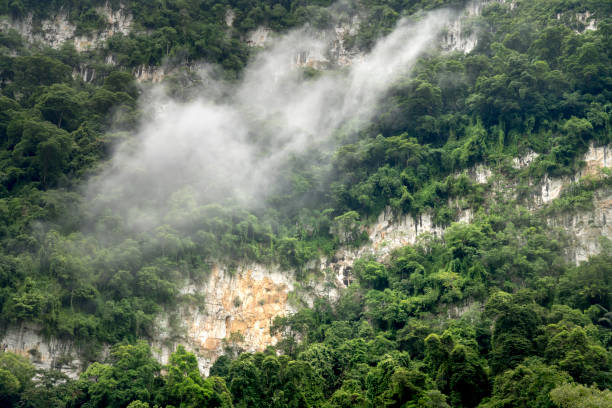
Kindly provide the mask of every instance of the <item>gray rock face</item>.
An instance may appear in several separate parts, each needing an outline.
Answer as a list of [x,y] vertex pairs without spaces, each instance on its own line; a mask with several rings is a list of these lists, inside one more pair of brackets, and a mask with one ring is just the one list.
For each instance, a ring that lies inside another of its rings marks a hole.
[[469,3],[466,7],[462,15],[453,22],[446,30],[443,34],[441,48],[447,51],[460,51],[465,53],[469,53],[477,46],[478,34],[473,25],[474,18],[480,16],[484,7],[492,1],[499,1],[503,2],[503,0],[477,0]]
[[40,327],[32,324],[25,324],[18,327],[11,327],[4,333],[0,342],[3,351],[9,351],[29,358],[36,367],[42,369],[59,369],[72,378],[76,378],[81,370],[81,364],[77,354],[76,348],[72,342],[63,341],[53,338],[44,338],[40,333]]
[[[612,188],[605,188],[595,192],[592,210],[584,211],[574,211],[549,220],[550,225],[565,230],[570,238],[571,243],[567,249],[567,258],[578,264],[601,251],[601,237],[612,238],[612,226],[610,222],[612,215]],[[609,169],[612,165],[611,151],[609,146],[594,147],[592,144],[584,158],[585,167],[574,176],[559,179],[547,180],[547,192],[546,197],[549,201],[560,196],[564,188],[584,177],[601,178],[601,171],[605,168]],[[542,201],[545,198],[543,186]]]
[[0,29],[5,30],[14,29],[22,35],[28,42],[35,43],[40,43],[54,48],[58,48],[67,41],[73,41],[77,51],[86,51],[94,48],[116,33],[128,34],[132,28],[133,22],[133,16],[125,10],[124,5],[114,10],[108,3],[103,7],[96,8],[97,13],[107,20],[107,27],[96,33],[90,35],[80,36],[75,35],[76,30],[76,26],[69,21],[69,17],[67,12],[63,11],[58,12],[55,16],[41,21],[39,26],[35,23],[32,13],[20,20],[14,20],[6,19],[0,22]]
[[550,220],[550,225],[564,230],[570,238],[570,244],[567,249],[567,255],[569,259],[574,261],[577,266],[581,262],[587,260],[590,256],[598,254],[601,250],[601,237],[612,238],[612,225],[610,222],[612,219],[612,190],[609,190],[597,192],[594,199],[594,207],[592,211],[581,211],[564,215]]
[[[346,44],[349,37],[356,34],[360,23],[359,18],[355,16],[348,21],[339,22],[332,28],[324,30],[318,30],[306,27],[303,31],[303,36],[307,41],[295,44],[294,57],[290,62],[294,67],[303,68],[327,69],[347,66],[362,58],[362,54],[358,51],[349,49]],[[274,34],[271,29],[261,26],[247,35],[246,42],[249,46],[262,48],[271,45],[274,40]]]
[[[97,13],[105,19],[107,24],[103,30],[86,35],[76,35],[76,26],[70,22],[68,13],[61,10],[51,18],[36,22],[31,14],[20,20],[16,20],[5,18],[0,21],[0,31],[16,30],[26,41],[34,44],[38,43],[58,49],[66,42],[72,41],[78,52],[89,51],[101,45],[114,34],[120,33],[127,35],[131,31],[133,24],[133,17],[122,4],[119,8],[113,9],[107,2],[104,6],[96,9]],[[92,82],[97,78],[95,69],[84,64],[73,67],[72,78],[80,78],[85,82]],[[110,65],[114,65],[113,57],[109,54],[106,63]],[[147,79],[155,79],[152,73]]]

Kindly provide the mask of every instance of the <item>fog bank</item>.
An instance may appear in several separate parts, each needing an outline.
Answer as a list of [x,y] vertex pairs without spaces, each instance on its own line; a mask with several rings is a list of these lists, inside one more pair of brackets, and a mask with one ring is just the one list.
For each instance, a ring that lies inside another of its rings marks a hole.
[[246,69],[243,79],[238,84],[229,84],[211,79],[206,70],[201,71],[206,87],[197,99],[183,104],[171,99],[160,89],[155,89],[147,99],[154,113],[129,142],[118,147],[107,169],[88,185],[88,195],[99,209],[105,208],[125,216],[130,226],[139,230],[159,225],[173,197],[188,189],[198,204],[233,201],[247,207],[264,204],[270,186],[274,185],[288,158],[311,148],[334,149],[333,134],[348,124],[356,131],[371,119],[379,100],[399,77],[408,73],[416,59],[435,44],[443,27],[455,16],[450,11],[435,11],[423,15],[417,22],[402,18],[391,33],[378,41],[372,50],[346,68],[308,78],[294,65],[295,57],[302,49],[323,50],[330,45],[314,37],[312,31],[306,28],[295,30],[273,41],[271,45],[256,55]]

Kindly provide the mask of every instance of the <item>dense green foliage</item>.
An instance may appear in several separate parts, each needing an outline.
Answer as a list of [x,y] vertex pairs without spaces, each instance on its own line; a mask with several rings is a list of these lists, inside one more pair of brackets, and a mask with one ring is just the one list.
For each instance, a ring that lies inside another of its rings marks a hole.
[[[326,28],[332,21],[328,1],[303,2],[169,0],[124,2],[135,19],[131,34],[114,34],[98,49],[79,54],[70,42],[57,49],[29,45],[14,31],[0,31],[0,322],[6,327],[24,322],[37,322],[47,335],[77,340],[85,360],[94,361],[102,344],[115,344],[106,363],[92,363],[76,382],[54,371],[37,372],[25,359],[6,353],[0,355],[0,398],[2,405],[116,407],[191,406],[250,407],[476,407],[597,407],[609,405],[612,362],[612,247],[577,267],[565,261],[566,237],[546,224],[546,217],[591,206],[595,190],[610,187],[610,175],[581,180],[536,215],[519,206],[534,182],[545,175],[574,175],[589,144],[612,143],[612,5],[606,0],[573,1],[547,0],[492,3],[470,24],[479,35],[478,47],[468,54],[430,52],[388,92],[371,123],[358,133],[336,134],[340,147],[331,156],[317,151],[291,159],[274,194],[260,210],[248,211],[233,203],[198,203],[193,192],[183,189],[169,198],[169,212],[150,230],[137,234],[125,227],[121,215],[93,211],[79,188],[104,166],[117,142],[128,139],[142,119],[137,104],[140,90],[129,70],[141,65],[182,65],[202,60],[216,64],[223,79],[235,81],[253,52],[244,42],[247,32],[261,25],[280,31],[307,23]],[[426,238],[418,245],[397,250],[386,264],[365,257],[354,264],[355,281],[336,301],[317,299],[313,307],[276,321],[275,329],[284,336],[276,350],[244,355],[231,350],[216,362],[208,379],[201,376],[194,356],[179,348],[163,371],[141,339],[151,337],[156,314],[183,301],[178,289],[184,280],[201,281],[214,261],[231,265],[251,260],[295,270],[299,279],[308,273],[307,262],[344,245],[357,245],[365,241],[361,227],[389,206],[395,213],[416,216],[432,211],[436,225],[449,226],[443,238]],[[344,6],[343,12],[360,11],[363,23],[348,45],[364,50],[391,29],[400,16],[443,5],[461,6],[463,1],[366,1]],[[0,0],[0,14],[19,19],[33,12],[35,25],[62,7],[81,35],[102,30],[107,24],[96,9],[107,1]],[[486,185],[475,183],[465,171],[482,162],[517,187],[518,200],[487,196]],[[540,154],[528,168],[514,170],[511,159],[529,150]],[[82,64],[96,69],[96,80],[86,83],[71,73]],[[597,20],[597,30],[586,30],[575,14],[589,10]],[[461,208],[477,212],[473,224],[453,224]],[[231,28],[225,24],[229,10],[235,17]],[[109,55],[118,65],[106,65]]]
[[[39,407],[43,401],[55,401],[56,406],[93,406],[106,407],[145,406],[276,407],[404,407],[607,407],[611,402],[608,389],[612,383],[610,350],[612,334],[608,310],[612,305],[611,248],[578,267],[559,269],[554,244],[542,245],[538,222],[522,214],[506,213],[504,218],[484,216],[471,226],[454,226],[445,237],[446,244],[437,240],[396,251],[387,266],[365,258],[354,266],[359,281],[348,288],[337,301],[317,300],[313,308],[304,308],[295,315],[276,319],[275,328],[285,334],[277,349],[284,353],[280,356],[271,348],[262,353],[238,355],[232,348],[212,366],[211,376],[205,379],[199,373],[195,356],[179,347],[163,371],[144,342],[115,346],[106,363],[92,363],[76,382],[54,371],[43,371],[33,378],[35,371],[26,359],[7,353],[0,355],[1,396],[4,401],[19,401],[26,406]],[[496,289],[504,278],[490,272],[500,269],[513,277],[520,268],[524,287],[511,293]],[[438,314],[452,304],[468,307],[461,317],[445,319]],[[510,241],[519,231],[528,234],[529,245],[508,257],[518,247]],[[590,389],[578,384],[594,384]]]
[[[114,35],[99,54],[113,54],[120,65],[133,66],[144,64],[156,65],[164,61],[173,64],[182,63],[204,59],[219,64],[228,76],[233,76],[243,68],[248,56],[248,49],[242,40],[248,32],[260,26],[265,26],[279,31],[309,23],[317,27],[328,27],[332,21],[332,12],[326,8],[333,3],[329,0],[318,0],[312,1],[294,0],[272,1],[250,0],[209,1],[195,0],[118,1],[94,0],[81,1],[67,0],[42,1],[38,0],[2,0],[0,4],[0,15],[5,14],[20,19],[32,12],[37,22],[61,9],[77,27],[77,34],[95,33],[107,27],[108,23],[102,15],[99,8],[106,5],[115,10],[124,7],[134,15],[135,29],[128,35]],[[425,0],[414,0],[406,2],[365,2],[368,18],[359,35],[351,42],[360,47],[370,46],[380,35],[388,33],[401,15],[444,5],[461,6],[466,0],[445,0],[433,2]],[[347,3],[339,8],[356,11],[356,3],[352,5]],[[226,21],[229,14],[233,24],[227,28]]]
[[223,380],[215,377],[202,378],[194,355],[180,347],[171,356],[169,364],[163,367],[153,358],[149,346],[142,341],[132,345],[117,345],[111,351],[108,363],[94,363],[75,381],[56,371],[36,371],[29,361],[23,357],[8,353],[0,355],[0,398],[4,406],[43,407],[70,407],[74,406],[118,408],[122,407],[141,408],[157,406],[182,408],[195,407],[213,407],[232,408],[231,396]]
[[[596,384],[603,389],[610,388],[610,349],[612,337],[606,313],[611,306],[610,249],[577,267],[565,267],[557,254],[562,242],[551,240],[536,217],[505,207],[480,215],[471,225],[455,224],[445,233],[444,240],[430,239],[415,247],[407,247],[396,251],[387,265],[368,259],[357,261],[354,272],[359,281],[348,288],[336,302],[322,300],[290,317],[278,318],[274,326],[286,336],[278,347],[298,361],[308,361],[323,377],[328,388],[321,387],[330,407],[345,406],[335,399],[361,400],[364,406],[427,406],[430,393],[437,390],[446,395],[447,403],[455,407],[513,407],[518,406],[553,407],[549,391],[566,383]],[[232,379],[231,369],[227,378]]]

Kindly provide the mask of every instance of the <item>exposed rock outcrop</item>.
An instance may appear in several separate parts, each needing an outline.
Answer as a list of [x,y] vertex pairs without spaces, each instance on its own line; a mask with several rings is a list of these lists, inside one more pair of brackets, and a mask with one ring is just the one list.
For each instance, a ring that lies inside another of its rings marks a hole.
[[[348,20],[337,24],[332,28],[321,30],[307,27],[304,31],[304,37],[314,41],[307,41],[303,44],[295,44],[295,54],[291,62],[293,66],[301,68],[329,69],[347,66],[362,58],[362,54],[358,51],[347,47],[347,41],[349,37],[355,35],[359,27],[360,22],[359,17],[355,16]],[[246,42],[249,46],[256,47],[264,47],[271,44],[273,38],[271,29],[261,26],[247,35]]]
[[166,75],[166,70],[164,67],[141,65],[137,67],[132,71],[134,76],[138,82],[147,82],[158,83],[162,82]]
[[214,267],[206,283],[200,286],[191,285],[183,289],[183,295],[193,295],[205,298],[202,305],[190,304],[180,308],[174,319],[178,319],[178,328],[171,328],[171,315],[164,316],[159,323],[160,333],[155,345],[159,351],[160,360],[164,363],[177,344],[183,344],[198,355],[201,368],[206,374],[213,362],[223,353],[225,348],[230,347],[252,352],[261,351],[270,345],[275,345],[279,338],[270,334],[270,328],[275,317],[294,311],[288,300],[288,295],[294,288],[293,274],[259,265],[250,265],[233,272],[222,268]]
[[[338,251],[332,259],[323,263],[323,267],[328,268],[333,271],[336,277],[336,282],[339,287],[346,287],[353,281],[352,270],[354,261],[365,256],[372,256],[380,260],[386,260],[393,250],[409,245],[414,245],[422,235],[427,235],[440,238],[444,233],[445,227],[435,224],[432,215],[428,213],[423,214],[416,218],[409,215],[398,216],[388,209],[378,216],[377,222],[367,228],[370,243],[356,249],[344,248]],[[473,216],[472,211],[468,209],[459,211],[458,222],[470,222]]]
[[538,153],[531,151],[529,151],[524,155],[517,157],[513,158],[512,163],[513,168],[520,170],[521,169],[528,167],[539,155]]
[[123,5],[114,10],[108,3],[103,7],[96,8],[96,12],[106,20],[106,28],[88,35],[76,35],[76,26],[70,21],[68,13],[62,10],[50,18],[40,21],[36,21],[31,13],[21,20],[14,20],[6,19],[0,22],[0,30],[15,29],[27,41],[33,43],[40,43],[54,48],[58,48],[67,41],[73,41],[77,51],[86,51],[94,48],[116,33],[129,34],[133,24],[133,16],[127,11]]
[[321,47],[307,47],[298,51],[293,62],[296,67],[308,67],[317,69],[342,67],[350,65],[354,62],[359,60],[364,56],[357,50],[348,49],[346,45],[348,38],[356,34],[359,27],[359,20],[356,15],[348,22],[340,23],[329,30],[313,31],[312,36],[325,46]]
[[450,51],[461,51],[465,53],[469,53],[476,47],[478,39],[478,33],[473,21],[481,15],[484,8],[493,1],[504,2],[504,0],[477,0],[469,3],[465,8],[462,15],[450,24],[443,33],[441,46],[443,50]]
[[[296,306],[290,300],[292,291],[298,286],[291,272],[260,265],[248,265],[233,271],[220,267],[213,268],[208,278],[200,285],[191,285],[183,288],[182,295],[192,299],[176,310],[167,312],[161,316],[157,324],[158,332],[153,342],[155,352],[160,361],[167,363],[170,353],[181,343],[198,356],[201,369],[207,373],[215,360],[228,349],[258,351],[278,342],[279,336],[269,334],[274,317],[285,315],[296,310]],[[416,218],[396,215],[386,209],[367,230],[370,242],[358,249],[342,248],[331,259],[324,259],[312,267],[322,272],[317,277],[332,276],[331,282],[311,282],[307,284],[320,294],[325,293],[331,298],[335,297],[338,290],[351,283],[354,260],[369,255],[384,261],[394,249],[415,244],[423,236],[443,236],[445,228],[436,224],[431,214],[425,213]],[[549,220],[550,226],[565,229],[572,243],[567,249],[568,258],[578,263],[601,250],[600,237],[612,237],[612,188],[596,192],[592,210],[573,212],[553,217]],[[80,370],[76,349],[72,343],[41,337],[36,326],[26,325],[7,330],[0,341],[5,350],[29,356],[39,368],[59,368],[74,377]],[[537,211],[561,195],[564,188],[584,176],[597,176],[603,168],[612,166],[609,148],[591,145],[585,157],[586,167],[573,177],[559,178],[546,178],[534,188],[537,194],[531,210]],[[477,166],[466,173],[476,181],[496,188],[491,181],[492,172],[484,166]],[[474,216],[471,209],[457,207],[459,222],[470,222]],[[512,164],[518,167],[526,167],[538,156],[534,153],[529,153]],[[308,304],[309,298],[296,300]],[[295,296],[305,296],[300,292]]]
[[229,27],[233,27],[233,23],[235,19],[236,16],[233,10],[229,9],[228,9],[226,13],[224,18],[225,20],[225,24]]
[[594,14],[587,10],[588,11],[582,12],[578,12],[572,15],[565,13],[557,13],[556,17],[558,21],[559,20],[563,20],[570,25],[574,27],[574,31],[578,33],[583,33],[597,29],[597,20]]
[[[577,264],[600,252],[602,237],[612,238],[612,196],[612,188],[605,187],[599,191],[595,191],[592,209],[587,210],[571,211],[549,219],[549,225],[565,230],[570,239],[570,244],[567,249],[567,258]],[[591,144],[584,158],[585,165],[582,170],[572,177],[553,179],[547,178],[543,187],[542,201],[546,203],[561,196],[563,189],[584,177],[601,178],[603,168],[609,169],[612,165],[610,146],[601,146],[597,147]],[[546,196],[544,193],[546,187]]]
[[[257,265],[251,265],[232,272],[216,266],[202,285],[190,285],[183,288],[182,296],[192,297],[192,301],[172,312],[162,314],[157,323],[158,334],[152,344],[154,353],[162,363],[166,363],[178,344],[182,344],[198,356],[201,369],[207,374],[213,363],[228,347],[251,352],[261,351],[270,345],[276,344],[280,337],[269,334],[275,317],[295,311],[287,298],[294,287],[293,274]],[[18,327],[11,327],[3,335],[0,341],[1,349],[29,357],[37,368],[58,369],[73,378],[77,377],[82,368],[79,358],[78,349],[72,342],[53,338],[45,338],[37,325],[25,324]],[[195,298],[204,299],[199,305]]]
[[93,68],[85,64],[79,64],[78,66],[73,68],[72,77],[75,79],[80,78],[83,82],[90,83],[94,81],[96,77],[96,70]]
[[568,235],[570,239],[570,243],[567,248],[566,252],[569,259],[574,261],[577,265],[586,260],[591,256],[601,252],[601,238],[612,238],[612,192],[609,188],[595,193],[592,210],[567,213],[550,219],[549,223],[551,226],[563,229]]
[[36,367],[42,369],[59,369],[72,378],[76,378],[81,370],[81,363],[78,357],[75,345],[71,342],[54,338],[46,338],[40,334],[40,327],[33,324],[24,324],[18,327],[11,327],[3,333],[0,343],[1,351],[9,351],[29,358]]
[[480,2],[471,2],[466,8],[464,13],[461,17],[454,20],[446,29],[443,34],[442,41],[442,49],[449,51],[461,51],[465,53],[469,53],[476,47],[477,41],[477,34],[474,29],[472,23],[474,18],[480,15],[483,7],[489,2],[487,1]]
[[564,188],[578,181],[583,177],[588,176],[598,177],[602,168],[608,168],[612,166],[612,161],[611,152],[609,146],[602,146],[596,147],[592,143],[584,157],[585,167],[573,175],[566,177],[552,178],[547,175],[545,175],[540,185],[541,190],[541,194],[534,197],[532,208],[537,209],[544,205],[549,203],[560,196]]
[[247,45],[254,47],[264,47],[268,42],[270,38],[270,33],[271,35],[272,31],[269,27],[260,26],[255,30],[247,35],[246,41]]
[[584,25],[584,31],[596,30],[597,28],[597,21],[591,12],[587,11],[583,13],[576,13],[576,19],[581,23]]

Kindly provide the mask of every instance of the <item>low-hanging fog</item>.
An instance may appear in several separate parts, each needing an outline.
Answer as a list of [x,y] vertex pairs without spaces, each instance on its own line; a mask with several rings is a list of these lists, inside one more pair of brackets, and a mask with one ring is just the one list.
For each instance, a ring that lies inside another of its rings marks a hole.
[[93,207],[124,215],[129,226],[139,230],[158,225],[172,197],[187,189],[202,203],[235,201],[247,207],[261,205],[288,159],[314,147],[334,150],[334,134],[345,126],[357,131],[373,116],[378,102],[396,79],[407,73],[418,56],[433,46],[441,30],[453,16],[449,11],[437,11],[422,15],[417,21],[402,19],[391,33],[377,42],[370,52],[361,55],[348,67],[307,79],[294,63],[298,53],[305,50],[324,55],[329,43],[316,37],[309,28],[299,29],[273,40],[271,44],[253,58],[239,83],[229,84],[214,80],[203,70],[201,74],[205,85],[199,97],[189,102],[179,102],[171,99],[160,89],[155,89],[145,98],[153,113],[129,141],[118,147],[107,169],[89,183],[88,194],[94,203]]

